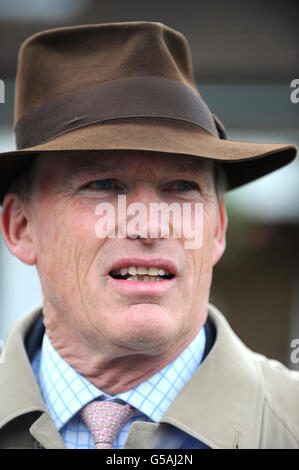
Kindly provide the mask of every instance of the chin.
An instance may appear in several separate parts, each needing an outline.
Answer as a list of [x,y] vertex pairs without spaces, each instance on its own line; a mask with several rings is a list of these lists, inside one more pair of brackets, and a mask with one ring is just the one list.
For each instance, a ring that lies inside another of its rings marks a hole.
[[[153,350],[152,352],[156,354],[167,350],[171,344],[174,344],[176,339],[179,335],[184,325],[179,320],[175,314],[156,304],[135,304],[128,307],[114,308],[111,313],[106,312],[106,319],[110,318],[109,325],[106,322],[105,336],[116,345],[120,347],[140,352]],[[98,324],[98,329],[102,330],[103,323]]]
[[134,323],[133,325],[127,324],[126,331],[123,332],[122,338],[119,337],[118,344],[139,352],[143,351],[154,355],[162,353],[168,350],[170,346],[175,342],[175,332],[169,325],[163,324],[157,322],[153,323],[149,321],[147,323],[139,324]]
[[143,337],[133,338],[127,339],[118,343],[118,345],[130,350],[132,355],[136,354],[138,355],[153,356],[157,356],[166,353],[170,349],[171,339],[163,337],[158,338],[154,338],[144,335]]

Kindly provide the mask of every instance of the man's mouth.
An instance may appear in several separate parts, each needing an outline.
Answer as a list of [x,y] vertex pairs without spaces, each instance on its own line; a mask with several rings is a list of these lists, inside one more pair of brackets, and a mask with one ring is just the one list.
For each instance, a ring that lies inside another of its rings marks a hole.
[[164,269],[154,266],[126,266],[119,269],[115,269],[117,270],[110,271],[109,275],[115,279],[139,282],[151,282],[155,281],[157,282],[171,279],[175,276]]

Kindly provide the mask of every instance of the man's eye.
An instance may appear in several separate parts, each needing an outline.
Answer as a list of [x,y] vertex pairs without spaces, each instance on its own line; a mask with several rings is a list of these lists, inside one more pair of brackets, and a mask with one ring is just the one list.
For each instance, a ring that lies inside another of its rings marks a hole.
[[170,190],[179,191],[186,191],[199,190],[199,187],[197,183],[191,181],[183,180],[177,180],[166,185],[166,189]]
[[108,179],[98,180],[93,181],[88,183],[84,185],[84,189],[103,190],[101,191],[110,190],[114,190],[121,189],[121,186],[116,180],[109,178]]

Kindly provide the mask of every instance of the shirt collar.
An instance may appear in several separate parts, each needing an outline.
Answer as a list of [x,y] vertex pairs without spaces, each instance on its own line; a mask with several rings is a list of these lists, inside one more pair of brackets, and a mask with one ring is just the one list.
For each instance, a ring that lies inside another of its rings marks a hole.
[[119,397],[139,410],[155,422],[159,422],[162,417],[177,395],[192,376],[202,361],[206,340],[204,327],[201,330],[184,351],[173,361],[160,371],[148,379],[131,390],[119,395]]
[[44,334],[39,363],[34,370],[44,400],[58,431],[89,402],[97,398],[106,399],[121,399],[133,406],[155,422],[159,422],[177,395],[192,376],[201,363],[206,341],[204,326],[184,351],[171,363],[141,384],[128,391],[112,397],[106,394],[88,381],[65,361],[52,346],[47,335]]

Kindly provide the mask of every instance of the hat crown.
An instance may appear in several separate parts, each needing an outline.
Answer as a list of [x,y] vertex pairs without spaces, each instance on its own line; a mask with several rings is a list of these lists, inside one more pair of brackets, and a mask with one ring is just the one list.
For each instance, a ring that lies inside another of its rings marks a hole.
[[26,114],[36,109],[43,104],[62,96],[86,89],[98,86],[105,82],[126,78],[152,76],[180,81],[196,90],[190,50],[186,38],[180,33],[160,23],[148,22],[130,22],[70,27],[49,30],[33,35],[25,41],[20,49],[16,88],[15,115],[15,123]]

